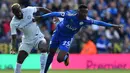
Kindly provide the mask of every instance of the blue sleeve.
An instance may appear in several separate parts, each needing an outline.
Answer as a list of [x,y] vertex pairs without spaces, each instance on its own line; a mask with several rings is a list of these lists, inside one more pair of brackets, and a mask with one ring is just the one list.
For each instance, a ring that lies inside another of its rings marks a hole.
[[55,17],[60,17],[64,18],[65,14],[65,12],[50,12],[52,13],[45,14],[40,17],[44,18]]
[[105,26],[109,27],[114,26],[112,24],[101,21],[95,20],[93,20],[93,24],[100,25],[101,26]]
[[93,24],[97,25],[110,27],[114,25],[101,21],[92,19],[92,18],[87,17],[86,21],[84,21],[88,24]]

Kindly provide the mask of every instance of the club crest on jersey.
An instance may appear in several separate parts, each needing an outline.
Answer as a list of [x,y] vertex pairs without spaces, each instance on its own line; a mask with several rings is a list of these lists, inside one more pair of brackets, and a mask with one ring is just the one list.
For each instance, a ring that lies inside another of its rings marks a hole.
[[78,24],[82,25],[85,23],[81,22]]
[[30,14],[29,16],[27,16],[28,19],[32,19],[31,18]]

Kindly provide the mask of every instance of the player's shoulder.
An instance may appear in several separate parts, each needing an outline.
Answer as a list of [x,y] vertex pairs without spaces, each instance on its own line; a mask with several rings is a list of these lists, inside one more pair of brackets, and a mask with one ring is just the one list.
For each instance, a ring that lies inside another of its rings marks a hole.
[[15,16],[13,16],[11,21],[16,21],[17,20]]
[[25,8],[31,9],[29,8],[34,8],[36,6],[29,6]]
[[21,9],[24,11],[29,10],[35,7],[33,6],[28,6],[28,7]]
[[87,19],[87,23],[92,24],[94,24],[94,19],[92,19],[92,18],[87,16],[85,21],[85,23]]
[[17,20],[15,16],[13,16],[11,21],[10,24],[11,26],[14,25],[15,21]]
[[69,10],[64,13],[68,16],[75,16],[77,14],[77,10]]
[[89,20],[94,20],[92,18],[87,16],[86,19]]
[[11,20],[10,25],[16,25],[21,21],[15,17],[17,16],[13,16]]

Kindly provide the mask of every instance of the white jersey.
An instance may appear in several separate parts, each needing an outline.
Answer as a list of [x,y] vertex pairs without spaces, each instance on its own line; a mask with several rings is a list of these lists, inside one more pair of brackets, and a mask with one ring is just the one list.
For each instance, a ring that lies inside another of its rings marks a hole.
[[14,16],[12,19],[11,24],[10,22],[11,31],[11,35],[17,34],[16,29],[18,29],[22,32],[23,32],[22,42],[27,43],[35,42],[33,41],[38,37],[44,37],[44,36],[41,32],[39,28],[36,23],[37,22],[33,22],[32,20],[34,17],[33,18],[33,13],[37,12],[37,8],[35,7],[30,7],[29,5],[29,7],[22,9],[23,17],[23,19],[18,20],[20,19],[18,19]]

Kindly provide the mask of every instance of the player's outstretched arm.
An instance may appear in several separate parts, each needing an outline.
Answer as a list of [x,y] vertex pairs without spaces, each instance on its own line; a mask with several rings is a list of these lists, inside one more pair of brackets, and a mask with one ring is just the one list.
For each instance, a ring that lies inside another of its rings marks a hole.
[[52,11],[46,8],[41,7],[37,7],[37,11],[39,11],[45,13],[50,13]]
[[104,22],[103,21],[93,20],[93,23],[97,25],[103,26],[110,27],[122,28],[124,26],[120,25],[116,25]]
[[48,13],[41,16],[35,16],[35,19],[34,20],[38,22],[40,19],[46,19],[52,17],[60,17],[64,18],[65,14],[64,12],[50,12],[52,13]]
[[64,12],[50,12],[52,13],[45,14],[41,16],[42,18],[55,17],[60,17],[64,18],[65,14]]

